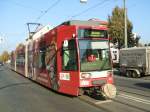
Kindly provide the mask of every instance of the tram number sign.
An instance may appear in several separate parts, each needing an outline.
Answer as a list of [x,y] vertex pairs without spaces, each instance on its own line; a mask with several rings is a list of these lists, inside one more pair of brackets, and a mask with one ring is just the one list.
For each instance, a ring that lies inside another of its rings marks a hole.
[[70,73],[60,73],[60,80],[70,80]]

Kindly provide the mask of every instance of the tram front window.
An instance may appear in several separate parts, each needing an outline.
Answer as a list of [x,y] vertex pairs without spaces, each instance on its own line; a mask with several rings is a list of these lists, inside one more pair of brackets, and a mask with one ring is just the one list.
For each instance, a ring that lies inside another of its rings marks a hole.
[[110,59],[110,55],[109,50],[108,41],[94,40],[79,40],[80,55],[80,59],[81,71],[98,71],[107,70],[111,68]]

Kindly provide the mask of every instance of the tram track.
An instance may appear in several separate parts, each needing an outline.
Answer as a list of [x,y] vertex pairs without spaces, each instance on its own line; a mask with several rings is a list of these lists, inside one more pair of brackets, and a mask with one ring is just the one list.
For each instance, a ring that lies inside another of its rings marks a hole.
[[[92,99],[85,95],[81,95],[83,96],[79,96],[78,99],[93,106],[97,108],[101,109],[105,112],[112,112],[112,111],[100,105],[99,106],[97,102],[95,101],[98,101],[93,98]],[[107,103],[108,101],[107,102],[105,101],[101,101],[104,103]],[[109,100],[110,103],[112,101],[110,100]],[[88,98],[87,99],[87,97],[88,97]]]
[[120,101],[115,99],[112,99],[112,101],[125,105],[130,107],[133,108],[146,112],[150,112],[150,110],[145,109],[134,105],[128,104],[130,103]]
[[[126,109],[130,108],[144,112],[150,112],[150,110],[146,108],[145,109],[142,105],[140,106],[136,105],[136,103],[130,103],[133,102],[142,103],[148,106],[150,105],[150,101],[148,100],[147,100],[140,98],[141,95],[143,97],[149,97],[144,95],[138,94],[137,94],[131,92],[118,90],[118,92],[116,98],[108,100],[99,100],[86,95],[80,96],[78,97],[80,100],[85,102],[93,106],[101,109],[105,111],[106,112],[114,112],[119,111],[117,112],[122,112],[122,110],[115,110],[111,109],[111,107],[105,105],[112,105],[110,104],[114,105],[113,104],[120,106],[118,105],[125,105],[123,106],[127,108]],[[136,97],[135,95],[138,95],[139,97]],[[130,102],[127,100],[131,100],[131,102]],[[123,112],[125,111],[124,109]],[[133,95],[134,94],[134,96]]]
[[[123,90],[119,89],[118,90],[117,97],[119,97],[129,100],[135,101],[139,103],[144,103],[142,104],[150,105],[150,101],[148,100],[143,99],[140,97],[145,97],[143,98],[149,97],[149,96],[141,94],[140,94],[133,92]],[[129,106],[133,108],[135,108],[142,111],[146,112],[150,112],[150,110],[148,110],[133,104],[131,104],[128,102],[123,102],[119,100],[115,99],[113,99],[111,100],[125,105]]]
[[127,91],[122,89],[117,89],[118,91],[123,92],[130,94],[132,94],[144,97],[150,97],[150,95],[146,95],[140,94],[136,92]]
[[[122,104],[126,106],[127,106],[127,109],[129,107],[140,110],[145,112],[149,112],[149,110],[144,109],[134,105],[129,104],[125,102],[122,102],[118,100],[114,99],[103,101],[98,101],[102,103],[93,103],[93,102],[86,99],[82,97],[79,97],[80,100],[85,102],[86,103],[87,103],[97,108],[101,108],[100,109],[104,110],[104,112],[115,112],[117,111],[113,111],[110,107],[109,109],[109,105],[108,108],[103,106],[103,105],[100,104],[107,103],[109,102],[110,104],[110,102],[115,103],[113,102],[117,103]],[[120,112],[119,110],[118,112]]]
[[[127,102],[123,102],[119,100],[115,99],[113,99],[113,101],[124,104],[125,105],[129,106],[133,108],[135,108],[142,111],[146,112],[150,112],[150,110],[148,109],[143,108],[143,106],[140,106],[136,105],[136,103],[140,103],[142,105],[142,104],[144,105],[148,105],[148,106],[150,105],[150,101],[146,99],[150,97],[150,96],[149,92],[150,93],[148,89],[145,89],[140,87],[136,87],[129,85],[131,86],[125,85],[118,84],[120,85],[118,85],[117,86],[117,91],[118,91],[117,93],[117,97],[124,98],[122,99],[130,100]],[[136,102],[135,104],[133,103],[131,105],[130,101],[134,101],[135,102]]]
[[[138,95],[144,97],[150,97],[150,91],[147,91],[134,87],[125,86],[121,85],[117,85],[117,91],[123,92],[131,94]],[[147,93],[145,94],[140,94],[141,92],[143,93]]]

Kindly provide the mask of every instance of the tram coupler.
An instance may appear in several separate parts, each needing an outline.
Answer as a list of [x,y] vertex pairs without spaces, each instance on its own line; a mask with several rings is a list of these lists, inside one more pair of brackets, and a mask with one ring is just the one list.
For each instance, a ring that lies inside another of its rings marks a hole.
[[101,91],[103,96],[107,99],[112,99],[116,97],[117,90],[115,86],[112,84],[105,84],[101,86]]

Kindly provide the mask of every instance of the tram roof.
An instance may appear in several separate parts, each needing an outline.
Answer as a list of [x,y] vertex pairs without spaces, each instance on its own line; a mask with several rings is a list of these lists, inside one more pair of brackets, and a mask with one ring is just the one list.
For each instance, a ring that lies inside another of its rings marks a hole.
[[96,26],[107,25],[107,22],[105,21],[96,21],[90,20],[86,21],[80,20],[69,20],[71,21],[67,21],[61,24],[62,25],[72,25],[85,26]]

